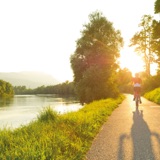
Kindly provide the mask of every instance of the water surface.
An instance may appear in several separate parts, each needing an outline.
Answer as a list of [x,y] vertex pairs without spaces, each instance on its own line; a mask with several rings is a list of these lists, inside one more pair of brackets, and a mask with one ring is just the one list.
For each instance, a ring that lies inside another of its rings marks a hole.
[[78,101],[73,97],[61,97],[57,95],[15,95],[14,98],[10,99],[0,99],[0,128],[8,127],[13,128],[19,127],[19,126],[27,124],[33,120],[35,120],[36,119],[38,114],[45,108],[49,106],[54,110],[60,114],[66,113],[67,112],[76,111],[80,109],[82,107]]

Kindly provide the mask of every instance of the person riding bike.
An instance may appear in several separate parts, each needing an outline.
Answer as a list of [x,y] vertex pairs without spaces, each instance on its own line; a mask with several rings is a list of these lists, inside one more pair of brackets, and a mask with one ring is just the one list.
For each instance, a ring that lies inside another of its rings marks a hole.
[[141,86],[142,82],[141,78],[139,77],[139,73],[137,73],[136,72],[135,77],[132,78],[133,85],[134,89],[134,96],[133,100],[135,100],[136,95],[137,91],[139,93],[140,103],[142,103],[140,95],[141,90]]

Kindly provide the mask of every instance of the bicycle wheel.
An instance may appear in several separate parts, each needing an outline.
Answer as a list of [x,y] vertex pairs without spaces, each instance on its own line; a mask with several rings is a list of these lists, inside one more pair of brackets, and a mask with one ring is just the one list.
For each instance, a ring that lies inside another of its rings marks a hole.
[[138,95],[135,100],[136,106],[137,108],[139,106],[139,102]]

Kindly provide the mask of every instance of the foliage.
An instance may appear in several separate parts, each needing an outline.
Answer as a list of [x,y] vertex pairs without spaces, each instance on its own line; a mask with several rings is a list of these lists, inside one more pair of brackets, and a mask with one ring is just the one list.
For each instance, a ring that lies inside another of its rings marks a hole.
[[155,55],[156,57],[155,48],[155,43],[153,37],[153,28],[154,30],[153,23],[153,17],[149,15],[144,15],[141,20],[141,24],[140,22],[139,27],[142,29],[134,35],[131,39],[130,47],[131,46],[135,46],[135,51],[139,53],[142,56],[145,63],[145,67],[147,75],[151,76],[150,75],[150,67],[151,63],[155,62]]
[[90,20],[89,24],[84,25],[84,30],[81,32],[82,36],[81,38],[77,40],[77,44],[75,52],[70,58],[71,66],[73,70],[74,74],[74,81],[76,86],[76,90],[80,100],[83,104],[85,102],[87,103],[100,99],[108,97],[116,96],[118,92],[115,83],[115,72],[118,67],[115,59],[119,57],[119,51],[123,43],[123,41],[120,35],[120,32],[115,30],[111,22],[108,21],[102,14],[98,12],[94,12],[89,16]]
[[14,86],[14,88],[13,88],[16,95],[20,94],[24,95],[22,94],[32,94],[32,89],[27,89],[26,86]]
[[143,80],[143,86],[142,90],[143,88],[143,93],[141,94],[143,94],[152,90],[156,88],[160,87],[160,83],[159,82],[160,78],[160,74],[157,74],[157,75],[149,77]]
[[40,114],[38,120],[32,122],[27,126],[22,126],[19,128],[14,130],[6,129],[0,131],[0,148],[1,150],[0,155],[0,159],[18,159],[16,160],[25,159],[37,159],[44,160],[48,159],[65,160],[80,160],[84,159],[86,153],[89,149],[92,141],[100,129],[101,125],[105,122],[112,112],[124,98],[124,95],[114,100],[112,99],[106,99],[99,101],[94,101],[93,103],[86,105],[80,110],[76,112],[71,112],[67,114],[62,115],[54,114],[48,107],[44,112]]
[[153,90],[144,94],[144,97],[147,98],[147,99],[159,104],[160,104],[160,88],[157,88]]
[[123,93],[131,93],[133,92],[132,77],[132,73],[126,68],[122,69],[118,69],[120,70],[117,72],[117,83],[119,87],[119,90]]
[[64,82],[64,83],[53,86],[41,86],[34,89],[27,89],[26,86],[15,86],[14,88],[15,94],[54,94],[69,95],[75,95],[74,84],[73,82],[69,82],[68,81]]
[[6,97],[4,98],[9,97],[13,97],[14,93],[12,85],[8,82],[1,80],[0,81],[0,97]]
[[160,0],[156,0],[155,3],[155,7],[154,8],[155,14],[158,13],[160,13]]
[[153,49],[156,54],[156,58],[155,62],[158,63],[159,70],[160,68],[160,22],[157,22],[155,19],[153,22],[153,27],[154,27],[153,31],[153,35],[154,41],[152,47],[153,45]]
[[[154,49],[158,57],[157,60],[159,67],[160,69],[160,21],[154,20],[153,23],[153,27],[154,27],[153,31],[154,45]],[[160,0],[156,0],[155,3],[155,7],[154,8],[155,14],[159,14],[160,12]]]

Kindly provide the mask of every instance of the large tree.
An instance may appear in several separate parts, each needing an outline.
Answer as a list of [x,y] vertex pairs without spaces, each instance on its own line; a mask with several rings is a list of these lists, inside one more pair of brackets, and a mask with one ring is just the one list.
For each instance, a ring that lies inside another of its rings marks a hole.
[[73,70],[74,74],[74,81],[76,86],[76,90],[78,95],[81,103],[87,102],[86,103],[96,100],[116,96],[118,92],[115,82],[115,72],[118,66],[116,62],[119,55],[119,51],[123,44],[123,40],[121,34],[119,30],[115,30],[112,23],[105,18],[100,12],[95,12],[91,14],[90,13],[89,18],[90,22],[88,24],[84,25],[84,29],[81,33],[81,38],[77,40],[77,44],[75,52],[70,58],[71,66]]
[[[159,21],[155,20],[153,22],[153,26],[154,28],[153,33],[153,37],[155,41],[153,42],[155,42],[154,45],[154,49],[158,57],[157,61],[159,65],[159,69],[160,68],[160,19],[159,20]],[[156,0],[155,3],[155,9],[154,7],[155,14],[159,14],[160,16],[160,4],[160,0]],[[160,17],[159,15],[159,19]]]
[[131,39],[130,47],[131,46],[135,46],[135,51],[139,53],[142,56],[145,63],[146,74],[149,76],[150,76],[150,67],[151,63],[155,62],[156,56],[155,50],[154,47],[155,43],[153,37],[153,17],[149,15],[143,15],[141,21],[139,25],[140,29],[140,31],[136,33],[135,34]]

